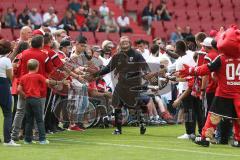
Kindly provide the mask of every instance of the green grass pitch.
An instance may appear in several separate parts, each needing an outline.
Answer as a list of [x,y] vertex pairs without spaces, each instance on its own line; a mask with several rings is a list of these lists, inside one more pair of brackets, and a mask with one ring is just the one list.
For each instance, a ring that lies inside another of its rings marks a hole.
[[[139,127],[123,127],[123,135],[116,136],[111,134],[113,130],[112,128],[108,129],[89,129],[84,132],[73,132],[67,131],[48,136],[50,143],[49,145],[41,145],[37,144],[25,145],[23,143],[21,147],[6,147],[0,144],[0,160],[240,160],[240,152],[239,148],[234,148],[229,145],[213,145],[209,148],[205,148],[198,146],[187,140],[178,140],[176,137],[184,133],[184,125],[176,125],[172,126],[147,127],[146,135],[139,135]],[[2,119],[2,115],[0,115],[0,126],[1,124],[0,136],[3,141],[2,126],[3,122]]]

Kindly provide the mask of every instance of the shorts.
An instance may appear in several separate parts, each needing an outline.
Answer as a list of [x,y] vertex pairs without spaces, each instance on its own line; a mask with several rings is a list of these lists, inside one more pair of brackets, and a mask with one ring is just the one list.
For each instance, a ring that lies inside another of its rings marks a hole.
[[214,97],[213,102],[212,100],[212,104],[209,111],[211,113],[215,113],[213,114],[219,115],[223,117],[234,119],[237,119],[238,118],[237,115],[234,104],[233,99],[226,98],[222,97]]

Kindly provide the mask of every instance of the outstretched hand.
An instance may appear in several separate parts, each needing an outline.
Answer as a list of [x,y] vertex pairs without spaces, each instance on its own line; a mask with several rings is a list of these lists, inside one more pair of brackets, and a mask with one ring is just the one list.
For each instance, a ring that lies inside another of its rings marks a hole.
[[84,76],[83,74],[83,78],[88,82],[91,82],[96,80],[98,78],[94,75],[96,74],[85,74]]
[[184,68],[181,70],[179,72],[180,77],[186,77],[190,75],[194,75],[194,68],[192,68],[185,64],[183,64]]
[[86,66],[84,71],[86,71],[88,73],[95,73],[100,70],[99,69],[97,66],[95,66],[93,62],[89,61],[88,63],[87,61],[87,66]]

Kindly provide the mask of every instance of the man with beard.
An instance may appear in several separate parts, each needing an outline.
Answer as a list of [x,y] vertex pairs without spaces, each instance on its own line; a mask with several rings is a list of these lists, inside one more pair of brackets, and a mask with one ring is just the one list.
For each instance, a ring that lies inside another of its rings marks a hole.
[[[131,48],[131,44],[130,39],[126,36],[120,37],[120,48],[117,54],[114,55],[108,65],[104,67],[99,71],[87,78],[90,80],[106,74],[114,70],[115,70],[115,74],[118,74],[118,82],[116,85],[113,95],[112,104],[115,109],[115,124],[117,128],[113,133],[118,135],[122,133],[122,122],[121,109],[123,106],[128,107],[135,107],[139,102],[135,99],[139,97],[139,93],[135,91],[131,91],[131,87],[140,86],[142,85],[142,78],[149,79],[153,74],[146,74],[149,70],[148,66],[142,55],[137,51],[135,49]],[[140,121],[140,133],[143,134],[145,133],[146,129],[143,123]]]

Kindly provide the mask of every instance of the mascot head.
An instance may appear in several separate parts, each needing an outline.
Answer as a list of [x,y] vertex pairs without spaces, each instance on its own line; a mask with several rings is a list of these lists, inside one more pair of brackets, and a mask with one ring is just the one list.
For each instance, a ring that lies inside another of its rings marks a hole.
[[222,53],[228,57],[233,58],[240,58],[240,30],[236,27],[238,26],[233,25],[225,31],[221,30],[218,33],[216,37],[217,45],[218,50]]

